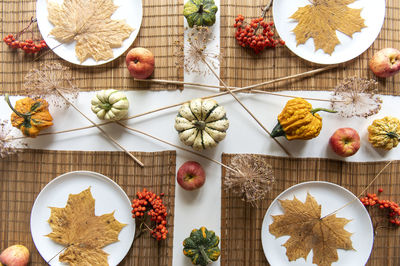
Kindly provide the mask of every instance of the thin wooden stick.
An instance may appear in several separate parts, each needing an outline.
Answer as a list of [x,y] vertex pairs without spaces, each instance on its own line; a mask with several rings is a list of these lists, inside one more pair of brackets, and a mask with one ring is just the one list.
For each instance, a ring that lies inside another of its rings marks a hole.
[[104,136],[105,136],[121,149],[128,155],[137,163],[142,167],[144,166],[144,164],[134,156],[121,145],[112,137],[98,125],[82,112],[80,110],[77,106],[73,104],[70,100],[65,97],[61,91],[57,88],[55,88],[55,89],[64,100],[66,101],[77,111],[90,122],[102,132]]
[[214,159],[204,155],[198,152],[193,151],[189,149],[182,147],[179,146],[172,143],[159,138],[139,130],[126,125],[126,124],[121,123],[120,121],[116,121],[116,123],[123,127],[127,129],[146,136],[154,139],[158,141],[166,144],[181,150],[191,153],[200,157],[208,160],[222,166],[223,167],[232,171],[240,173],[239,172],[239,171],[224,164]]
[[[306,77],[314,74],[339,66],[337,65],[333,65],[297,74],[268,81],[261,83],[248,86],[242,88],[236,87],[227,87],[232,89],[232,92],[239,92],[257,87],[262,85],[266,85],[294,78]],[[179,81],[159,80],[152,79],[142,80],[137,79],[138,81],[149,82],[155,82],[177,84],[181,84],[192,85],[200,87],[219,88],[225,88],[224,86],[214,85],[210,85],[198,83],[192,83]],[[124,121],[136,118],[160,111],[179,106],[187,102],[188,101],[184,101],[176,104],[169,105],[155,109],[139,114],[127,117],[120,120],[120,121]],[[39,133],[38,136],[49,135],[71,132],[96,127],[94,124],[89,126],[72,129],[55,132]],[[229,94],[228,90],[214,94],[202,97],[204,99],[213,98]],[[293,98],[296,98],[296,96],[287,95],[276,93],[260,91],[258,92],[277,96]],[[328,101],[330,100],[311,98],[303,97],[304,99],[322,101]],[[109,124],[115,121],[109,121],[107,122],[100,123],[96,126],[101,126]],[[11,140],[23,139],[27,137],[23,136],[21,137],[9,138]]]
[[359,196],[360,198],[367,190],[377,179],[381,174],[393,161],[389,161],[378,173],[371,181],[362,191],[356,198],[347,203],[341,207],[330,213],[319,219],[321,219],[321,220],[336,213],[354,202],[357,200],[359,200]]
[[269,131],[257,118],[242,102],[233,92],[233,91],[229,89],[225,83],[219,76],[208,62],[203,58],[202,60],[208,67],[217,79],[222,83],[226,90],[228,90],[229,93],[247,112],[258,124],[282,149],[289,157],[292,157],[291,153],[276,139],[272,137],[270,132]]
[[[338,65],[330,65],[328,66],[296,74],[275,79],[247,86],[242,88],[238,87],[228,86],[226,87],[232,90],[232,92],[239,92],[252,89],[258,87],[264,86],[265,85],[269,85],[283,81],[298,78],[311,76],[318,73],[331,69],[338,67]],[[141,82],[156,83],[170,84],[179,85],[187,85],[206,88],[214,88],[225,89],[225,86],[217,85],[210,85],[206,84],[189,82],[179,81],[175,81],[159,79],[134,79]],[[263,91],[263,93],[278,96],[295,98],[296,96],[282,94]],[[229,91],[219,93],[209,97],[217,97],[223,95],[229,94]],[[326,101],[326,99],[307,98],[303,97],[305,99]]]
[[[271,95],[290,98],[296,98],[300,96],[297,96],[287,95],[276,93],[268,92],[260,90],[251,90],[252,93],[266,94]],[[300,97],[307,100],[321,101],[328,102],[346,102],[343,100],[332,100],[316,98],[306,97]]]

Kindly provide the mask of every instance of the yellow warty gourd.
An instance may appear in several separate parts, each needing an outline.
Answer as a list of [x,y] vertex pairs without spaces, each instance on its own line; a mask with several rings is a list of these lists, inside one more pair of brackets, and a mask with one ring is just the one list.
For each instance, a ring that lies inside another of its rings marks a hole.
[[399,119],[389,116],[383,117],[385,118],[374,120],[373,122],[368,128],[369,133],[368,138],[369,141],[374,147],[389,150],[397,146],[399,142],[400,138],[400,123]]

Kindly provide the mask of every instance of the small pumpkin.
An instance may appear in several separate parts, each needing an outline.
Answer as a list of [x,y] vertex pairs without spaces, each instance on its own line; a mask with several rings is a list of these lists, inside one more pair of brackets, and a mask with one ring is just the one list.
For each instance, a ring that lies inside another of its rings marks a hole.
[[13,112],[11,115],[11,123],[13,127],[19,128],[24,136],[35,138],[41,130],[50,126],[53,125],[52,121],[53,119],[49,111],[48,106],[48,102],[43,99],[34,99],[27,97],[16,101],[15,107],[12,106],[7,93],[4,98]]
[[397,146],[400,140],[400,123],[399,119],[390,116],[386,116],[385,118],[379,119],[374,120],[372,124],[368,128],[368,134],[369,132],[368,139],[369,141],[374,147],[389,150]]
[[284,108],[278,117],[278,124],[274,128],[271,133],[271,137],[285,136],[288,140],[299,139],[306,140],[314,138],[318,136],[322,128],[322,117],[316,112],[320,111],[324,111],[333,113],[337,112],[332,110],[321,108],[312,109],[312,105],[303,98],[295,98],[288,101]]
[[91,110],[96,114],[99,119],[104,120],[119,120],[123,118],[128,114],[129,102],[126,96],[123,92],[113,89],[98,91],[91,101]]
[[219,242],[219,237],[215,235],[215,231],[207,230],[204,226],[199,229],[195,229],[191,231],[190,237],[186,238],[183,242],[183,251],[184,255],[190,258],[193,264],[198,265],[205,266],[210,263],[219,259],[220,254],[220,250],[218,246]]
[[186,145],[191,146],[196,150],[200,151],[204,149],[212,148],[225,138],[227,129],[229,128],[229,122],[226,116],[226,112],[223,106],[218,105],[216,101],[212,99],[204,99],[197,98],[182,105],[175,120],[175,128],[179,133],[180,140]]
[[216,19],[216,15],[218,8],[213,0],[188,0],[185,4],[183,14],[187,20],[188,24],[191,29],[194,25],[201,26],[210,26],[214,24]]

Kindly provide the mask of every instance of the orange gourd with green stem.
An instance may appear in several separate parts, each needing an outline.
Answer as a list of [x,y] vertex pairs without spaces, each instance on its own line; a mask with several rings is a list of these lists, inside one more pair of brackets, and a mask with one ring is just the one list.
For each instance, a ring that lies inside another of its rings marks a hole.
[[322,117],[316,112],[320,111],[324,111],[332,113],[336,113],[336,111],[331,110],[323,108],[318,108],[312,109],[312,105],[303,98],[295,98],[288,101],[284,108],[278,117],[278,124],[274,128],[271,133],[271,137],[285,136],[288,140],[299,139],[306,140],[314,138],[318,136],[322,128]]
[[21,99],[16,102],[15,107],[12,106],[7,93],[5,96],[5,100],[13,112],[11,115],[11,123],[13,127],[19,128],[24,135],[28,137],[36,137],[41,130],[50,126],[53,125],[52,121],[53,119],[48,109],[48,104],[46,100],[42,99],[33,99],[28,97]]

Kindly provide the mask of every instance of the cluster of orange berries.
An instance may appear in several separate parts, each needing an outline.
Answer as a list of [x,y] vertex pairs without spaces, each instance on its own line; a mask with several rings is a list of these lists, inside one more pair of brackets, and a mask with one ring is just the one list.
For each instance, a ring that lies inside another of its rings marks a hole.
[[132,218],[143,218],[144,214],[147,213],[151,220],[156,224],[155,228],[150,231],[151,235],[158,240],[165,239],[167,238],[168,231],[166,228],[167,223],[166,219],[167,215],[167,210],[163,202],[161,197],[165,195],[162,192],[159,197],[154,193],[144,188],[143,191],[139,191],[136,195],[138,197],[132,200]]
[[250,47],[257,54],[263,50],[268,47],[275,47],[279,44],[284,46],[285,42],[282,39],[274,39],[275,34],[271,28],[273,27],[274,23],[272,22],[265,22],[263,17],[259,17],[261,18],[252,19],[250,24],[245,23],[243,16],[239,14],[235,19],[234,27],[238,29],[235,34],[235,38],[240,46],[245,47]]
[[[388,210],[389,222],[392,224],[399,226],[400,224],[400,208],[398,204],[392,201],[386,200],[380,200],[377,195],[376,193],[370,194],[372,193],[368,193],[367,196],[360,199],[364,206],[379,206],[379,209],[383,209]],[[383,192],[383,188],[379,188],[377,192],[382,193]]]
[[37,45],[32,39],[28,39],[24,41],[19,41],[14,35],[10,34],[3,38],[4,42],[9,46],[14,49],[21,49],[27,53],[37,53],[41,51],[43,49],[47,48],[47,44],[44,40],[40,40],[40,41]]

